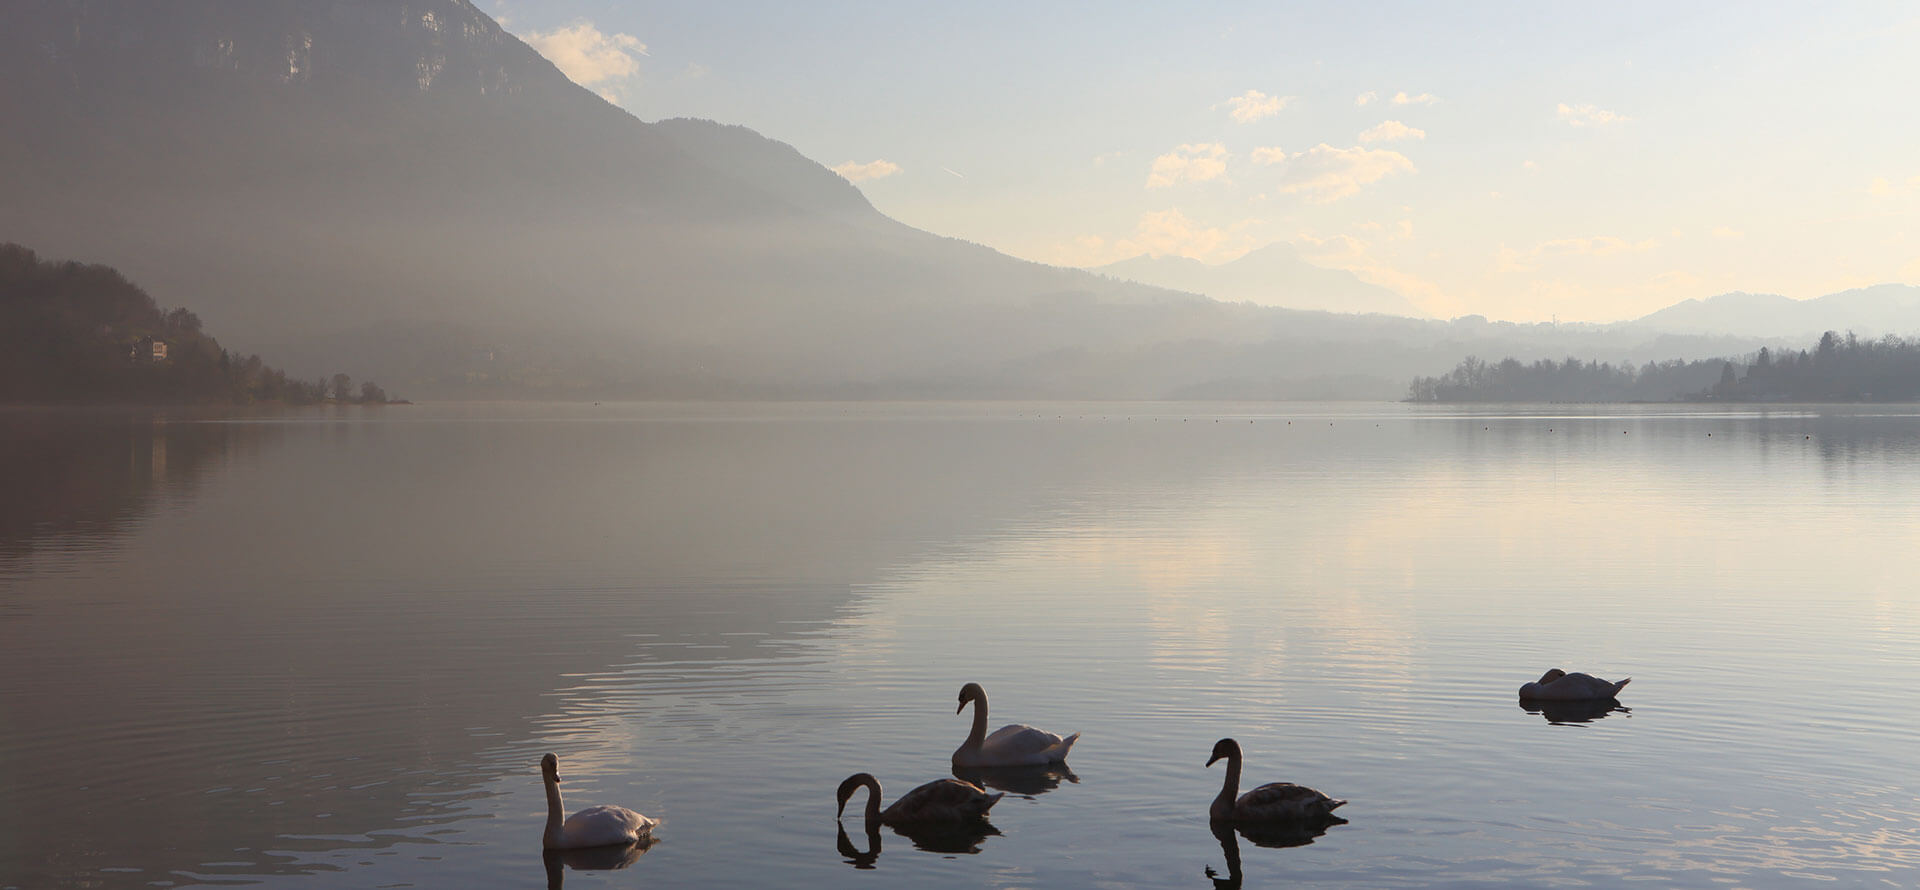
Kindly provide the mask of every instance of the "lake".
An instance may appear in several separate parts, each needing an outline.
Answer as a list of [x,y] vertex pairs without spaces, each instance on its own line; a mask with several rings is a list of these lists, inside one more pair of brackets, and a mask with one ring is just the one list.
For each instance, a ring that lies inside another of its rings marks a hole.
[[[272,887],[1143,887],[1317,884],[1340,887],[1614,886],[1637,880],[1684,888],[1920,885],[1920,411],[1912,407],[1414,406],[1391,404],[441,404],[247,415],[0,409],[0,888],[262,885]],[[1021,777],[990,815],[997,834],[930,839],[863,831],[857,798],[837,825],[833,789],[851,772],[873,772],[891,797],[948,772],[970,720],[953,709],[965,681],[988,690],[993,720],[1082,733],[1066,775]],[[1345,824],[1271,848],[1209,832],[1206,812],[1224,768],[1203,766],[1216,739],[1231,736],[1246,749],[1246,783],[1297,781],[1349,800]],[[582,870],[542,860],[540,755],[557,752],[569,809],[614,802],[666,820],[657,843],[623,870]],[[1519,706],[1516,687],[1553,666],[1633,680],[1616,712],[1535,712]]]

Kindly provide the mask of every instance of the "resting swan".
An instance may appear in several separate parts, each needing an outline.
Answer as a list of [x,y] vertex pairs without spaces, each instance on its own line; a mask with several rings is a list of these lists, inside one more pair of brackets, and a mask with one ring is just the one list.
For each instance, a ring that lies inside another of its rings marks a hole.
[[1583,673],[1568,673],[1558,668],[1548,670],[1538,681],[1526,683],[1518,691],[1521,700],[1574,701],[1613,699],[1630,682],[1631,677],[1615,683]]
[[1228,761],[1222,790],[1209,808],[1210,821],[1248,823],[1300,820],[1338,819],[1331,812],[1348,801],[1331,798],[1316,790],[1291,783],[1272,783],[1260,786],[1236,798],[1242,765],[1242,752],[1236,740],[1228,738],[1217,741],[1207,766],[1223,758]]
[[1009,724],[987,736],[988,702],[984,689],[977,683],[969,682],[959,691],[956,715],[972,702],[975,707],[971,732],[961,746],[953,752],[952,763],[955,768],[980,767],[1035,766],[1064,762],[1079,733],[1063,737],[1022,724]]
[[882,823],[895,827],[982,819],[996,802],[1003,797],[1003,793],[989,794],[972,783],[956,779],[941,779],[926,783],[907,792],[883,811],[880,806],[882,791],[878,780],[870,773],[857,773],[844,780],[837,790],[838,816],[843,815],[845,805],[854,792],[864,786],[871,791],[865,809],[865,817],[869,828]]
[[548,816],[543,836],[543,848],[549,850],[568,850],[637,843],[649,840],[652,831],[660,822],[623,807],[603,805],[590,807],[563,818],[564,811],[559,785],[556,755],[549,753],[542,758],[541,763],[548,805]]

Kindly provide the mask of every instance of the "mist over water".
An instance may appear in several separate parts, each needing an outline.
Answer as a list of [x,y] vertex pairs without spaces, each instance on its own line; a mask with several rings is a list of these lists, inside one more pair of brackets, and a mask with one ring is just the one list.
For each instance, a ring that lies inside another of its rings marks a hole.
[[[1231,861],[1204,817],[1223,768],[1202,766],[1215,739],[1234,736],[1247,751],[1245,786],[1286,779],[1348,799],[1347,823],[1283,849],[1234,842],[1245,886],[1531,886],[1652,879],[1679,886],[1906,885],[1920,880],[1920,773],[1910,692],[1920,680],[1920,503],[1920,413],[1904,407],[1703,411],[1687,408],[1425,410],[1396,405],[1013,404],[465,405],[219,417],[18,411],[0,414],[0,763],[0,887],[188,885],[218,881],[285,886],[753,886],[1209,886]],[[953,696],[969,680],[988,689],[993,719],[1082,734],[1067,775],[1021,785],[991,813],[998,833],[949,844],[880,831],[877,856],[856,815],[835,829],[832,789],[851,772],[873,772],[889,798],[949,772],[948,755],[967,733]],[[614,802],[666,820],[660,843],[620,871],[548,870],[537,840],[545,808],[536,760],[557,752],[569,809]],[[1633,679],[1618,710],[1573,714],[1522,709],[1514,689],[1553,666]]]

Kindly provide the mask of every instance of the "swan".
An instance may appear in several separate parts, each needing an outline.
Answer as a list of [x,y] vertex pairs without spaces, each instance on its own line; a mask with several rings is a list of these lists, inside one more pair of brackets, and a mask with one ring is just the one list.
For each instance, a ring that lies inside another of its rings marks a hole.
[[1223,758],[1228,761],[1222,790],[1209,808],[1210,821],[1246,823],[1335,819],[1331,812],[1348,801],[1331,798],[1316,790],[1291,783],[1272,783],[1260,786],[1236,798],[1242,765],[1242,752],[1237,742],[1229,737],[1216,742],[1207,766]]
[[648,840],[659,821],[623,807],[605,805],[589,807],[563,819],[564,812],[557,773],[557,757],[550,752],[542,757],[541,764],[548,806],[548,815],[543,837],[543,848],[549,850],[568,850],[637,843]]
[[869,773],[857,773],[843,781],[836,792],[838,805],[837,816],[843,815],[845,806],[850,797],[863,786],[871,790],[865,809],[865,818],[869,827],[882,823],[897,827],[943,822],[960,822],[982,819],[1004,793],[989,794],[977,785],[957,779],[941,779],[926,783],[907,792],[883,811],[880,806],[881,787],[877,779]]
[[1064,762],[1079,733],[1063,738],[1052,733],[1021,724],[1009,724],[987,736],[988,700],[983,688],[978,683],[968,682],[959,691],[957,715],[972,701],[975,707],[971,732],[961,746],[953,752],[952,763],[956,768],[980,767],[1033,766]]
[[1523,700],[1571,701],[1612,699],[1630,682],[1631,677],[1615,683],[1583,673],[1568,673],[1558,668],[1548,670],[1538,681],[1526,683],[1519,690],[1519,697]]

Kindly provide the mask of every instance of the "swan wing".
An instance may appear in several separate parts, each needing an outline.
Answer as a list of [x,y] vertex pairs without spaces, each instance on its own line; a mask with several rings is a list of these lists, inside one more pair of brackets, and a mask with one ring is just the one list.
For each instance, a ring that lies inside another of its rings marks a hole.
[[882,813],[882,820],[889,823],[906,823],[936,821],[953,821],[983,817],[1004,794],[989,794],[977,785],[958,779],[947,778],[926,783],[905,793]]
[[560,827],[565,848],[578,848],[633,843],[649,838],[658,821],[621,806],[601,805],[580,810],[567,818]]
[[1239,819],[1254,820],[1278,820],[1319,818],[1329,816],[1333,810],[1346,803],[1313,789],[1293,783],[1280,782],[1263,785],[1244,793],[1235,803],[1234,816]]
[[998,765],[1033,765],[1064,761],[1071,746],[1079,738],[1079,733],[1063,738],[1056,734],[1025,725],[1011,724],[996,730],[982,743],[981,750],[985,762]]

